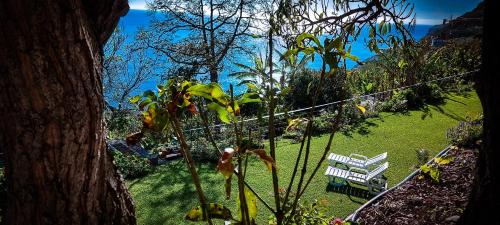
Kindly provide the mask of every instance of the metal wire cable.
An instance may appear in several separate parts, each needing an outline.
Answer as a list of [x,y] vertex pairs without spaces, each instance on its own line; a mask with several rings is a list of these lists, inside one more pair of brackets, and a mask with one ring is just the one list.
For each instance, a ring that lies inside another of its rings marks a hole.
[[[480,69],[466,72],[445,77],[427,81],[405,86],[400,87],[384,91],[377,92],[356,97],[340,100],[336,101],[315,106],[314,109],[324,108],[324,107],[336,105],[342,102],[353,101],[360,99],[367,98],[365,97],[375,96],[396,91],[415,87],[426,84],[440,81],[455,78],[464,76],[475,73]],[[276,113],[275,116],[276,117],[282,116],[288,114],[293,114],[309,110],[314,107],[307,107],[305,108],[298,109],[286,112]],[[255,118],[246,119],[238,122],[249,122],[258,120],[260,118],[254,117]],[[205,128],[201,127],[197,127],[199,128],[194,128],[186,130],[187,132],[202,130]],[[227,124],[219,124],[215,125],[208,126],[211,128],[227,126]],[[264,118],[268,118],[268,115],[261,117]]]

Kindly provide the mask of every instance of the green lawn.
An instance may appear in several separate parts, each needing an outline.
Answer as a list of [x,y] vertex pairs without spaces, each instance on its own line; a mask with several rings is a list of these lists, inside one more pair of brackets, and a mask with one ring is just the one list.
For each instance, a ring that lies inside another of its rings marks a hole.
[[[437,106],[429,106],[427,110],[413,111],[403,114],[381,113],[380,117],[368,119],[361,127],[347,134],[338,133],[335,137],[332,151],[341,154],[359,153],[369,157],[387,151],[390,166],[384,175],[388,178],[389,186],[393,186],[413,171],[416,163],[415,150],[421,148],[428,149],[434,155],[448,145],[448,141],[445,136],[447,129],[457,124],[458,120],[463,120],[467,115],[474,116],[481,112],[481,106],[476,94],[472,93],[468,96],[448,96],[444,104]],[[161,166],[154,173],[144,178],[127,182],[135,202],[138,224],[150,225],[165,224],[191,224],[183,219],[187,211],[198,204],[196,193],[190,175],[182,162]],[[303,197],[303,201],[309,201],[318,200],[322,209],[329,215],[337,217],[344,217],[348,215],[366,201],[366,199],[352,195],[327,190],[327,179],[323,174],[327,166],[325,162]],[[236,182],[233,182],[233,195],[231,200],[225,200],[224,193],[223,177],[215,171],[214,165],[201,164],[199,169],[205,193],[211,202],[219,202],[224,204],[236,212],[234,199],[236,192]],[[270,174],[258,160],[251,160],[246,179],[259,194],[272,204],[272,186]],[[286,140],[278,141],[277,163],[281,180],[280,186],[285,187],[288,183],[299,146]],[[327,134],[313,139],[310,164],[314,164],[319,159],[328,139]],[[258,224],[266,224],[270,214],[264,206],[259,204],[259,213]]]

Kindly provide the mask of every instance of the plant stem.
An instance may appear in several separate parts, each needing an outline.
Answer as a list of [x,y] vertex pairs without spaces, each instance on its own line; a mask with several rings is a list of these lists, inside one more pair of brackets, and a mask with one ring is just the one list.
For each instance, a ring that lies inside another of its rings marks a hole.
[[[270,97],[269,110],[268,115],[269,113],[268,127],[269,135],[270,155],[276,163],[276,152],[275,135],[274,116],[276,105],[275,101],[273,75],[273,34],[274,24],[273,15],[271,14],[270,22],[271,26],[269,32],[268,43],[269,41],[269,58],[268,56],[269,64],[269,81],[270,83],[268,92]],[[279,192],[279,182],[276,168],[272,166],[272,177],[274,194],[276,209],[276,214],[277,224],[281,225],[284,216],[283,212],[281,208]]]
[[303,164],[299,181],[295,198],[292,204],[291,210],[292,210],[291,214],[294,215],[299,199],[299,193],[301,192],[302,184],[306,174],[307,170],[308,158],[310,151],[310,144],[312,136],[313,120],[314,116],[314,112],[316,105],[325,77],[326,64],[323,58],[322,68],[319,82],[312,101],[312,106],[309,111],[307,119],[308,119],[308,123],[306,127],[306,131],[304,133],[300,151],[302,152],[304,144],[307,138],[307,142],[306,149]]
[[[243,168],[242,157],[245,152],[241,145],[242,137],[241,130],[238,130],[238,121],[233,121],[234,128],[234,132],[236,137],[237,155],[238,173],[237,173],[240,204],[241,220],[241,224],[245,225],[250,223],[249,215],[248,211],[248,207],[244,190],[245,190],[243,172],[245,168]],[[230,85],[230,93],[231,101],[230,106],[233,110],[233,112],[236,112],[234,101],[233,87],[234,86]]]
[[[206,114],[206,111],[201,111],[200,115],[202,116],[204,131],[206,135],[209,139],[214,148],[218,150],[219,154],[219,156],[222,156],[222,152],[221,152],[216,144],[214,137],[208,126],[208,118]],[[244,179],[243,181],[244,185],[255,195],[264,206],[274,214],[277,212],[254,190]],[[239,172],[235,170],[234,173],[238,174]],[[245,161],[245,171],[246,169],[246,165],[247,163]]]
[[202,119],[203,127],[203,129],[210,142],[216,151],[218,151],[221,156],[223,152],[219,149],[216,143],[212,133],[209,128],[208,123],[208,118],[206,110],[200,109],[200,115]]
[[320,159],[312,173],[308,179],[304,187],[300,193],[297,193],[299,199],[302,195],[303,195],[308,186],[316,174],[322,164],[326,158],[327,153],[330,151],[333,138],[336,132],[338,131],[342,115],[344,101],[342,101],[339,105],[339,112],[336,117],[335,122],[332,128],[332,132],[330,134],[327,146],[326,146],[321,158]]
[[196,168],[187,144],[180,123],[175,115],[171,115],[172,120],[171,121],[172,126],[176,135],[179,140],[181,147],[181,151],[185,159],[196,189],[201,206],[203,214],[203,219],[206,219],[209,225],[213,224],[207,209],[208,204],[202,188],[199,176],[196,170]]

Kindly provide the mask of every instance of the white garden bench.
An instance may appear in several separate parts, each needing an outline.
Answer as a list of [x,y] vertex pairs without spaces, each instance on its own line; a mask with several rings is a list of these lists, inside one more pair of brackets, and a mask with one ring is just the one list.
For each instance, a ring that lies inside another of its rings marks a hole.
[[386,160],[387,158],[387,152],[385,152],[369,159],[365,156],[353,153],[348,156],[341,155],[333,153],[330,154],[328,158],[330,165],[334,166],[339,163],[342,164],[352,167],[367,169],[369,168],[369,166],[378,164]]
[[332,166],[328,166],[325,175],[329,177],[330,183],[335,184],[336,182],[336,178],[340,179],[344,182],[350,182],[362,185],[368,187],[369,193],[375,193],[380,192],[386,190],[387,185],[386,179],[382,177],[384,171],[389,167],[389,162],[384,162],[386,163],[380,165],[372,171],[360,168],[352,167],[348,170],[337,168]]

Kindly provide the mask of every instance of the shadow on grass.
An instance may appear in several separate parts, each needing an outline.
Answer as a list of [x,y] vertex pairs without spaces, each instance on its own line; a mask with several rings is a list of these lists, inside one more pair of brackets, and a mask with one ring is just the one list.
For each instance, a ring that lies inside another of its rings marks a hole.
[[[371,129],[379,126],[378,125],[377,123],[365,120],[362,121],[356,124],[343,127],[342,131],[341,129],[342,134],[346,136],[347,137],[352,138],[353,133],[357,133],[361,135],[367,135],[371,133]],[[383,119],[379,119],[382,121],[383,123]]]
[[428,105],[427,107],[426,105],[426,110],[422,111],[425,113],[422,115],[422,119],[424,119],[428,116],[430,116],[432,119],[432,113],[429,109],[429,108],[434,110],[448,117],[457,121],[461,121],[465,120],[465,118],[451,111],[447,111],[440,105]]
[[376,195],[371,194],[368,190],[346,184],[341,185],[337,184],[333,184],[329,183],[326,188],[327,193],[328,192],[333,192],[348,195],[351,201],[361,204],[363,204],[363,202],[355,200],[352,197],[362,198],[367,200],[372,198]]
[[[166,221],[177,221],[171,216],[182,217],[192,208],[199,205],[197,191],[196,193],[192,179],[186,165],[181,161],[181,163],[174,162],[157,167],[155,172],[147,177],[135,180],[129,183],[129,189],[136,189],[134,199],[136,206],[148,207],[148,209],[141,212],[144,224],[162,224]],[[208,164],[199,164],[197,167],[205,194],[210,199],[209,193],[213,193],[215,189],[220,189],[221,185],[217,179],[212,179],[208,178],[215,170],[214,165]],[[167,212],[163,210],[167,208],[173,211]]]
[[[446,111],[443,107],[446,103],[447,101],[451,101],[462,105],[466,105],[466,103],[453,99],[446,95],[443,99],[425,104],[419,107],[412,109],[413,110],[418,110],[422,112],[421,119],[424,120],[429,117],[430,118],[434,117],[433,116],[432,110],[436,111],[450,118],[459,121],[461,121],[465,119],[461,116],[451,111]],[[467,98],[469,96],[462,96]]]

